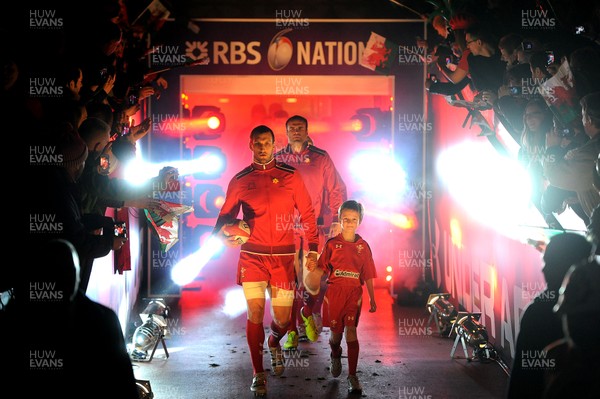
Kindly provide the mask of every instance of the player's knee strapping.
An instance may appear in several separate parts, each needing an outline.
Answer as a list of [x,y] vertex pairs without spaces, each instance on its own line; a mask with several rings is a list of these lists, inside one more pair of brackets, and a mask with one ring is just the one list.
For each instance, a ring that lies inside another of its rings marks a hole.
[[293,305],[294,295],[294,290],[290,290],[278,289],[275,297],[271,298],[272,305],[275,306],[291,307]]
[[258,282],[243,282],[242,285],[244,294],[246,299],[253,299],[264,298],[266,297],[265,293],[267,285],[267,281],[260,281]]

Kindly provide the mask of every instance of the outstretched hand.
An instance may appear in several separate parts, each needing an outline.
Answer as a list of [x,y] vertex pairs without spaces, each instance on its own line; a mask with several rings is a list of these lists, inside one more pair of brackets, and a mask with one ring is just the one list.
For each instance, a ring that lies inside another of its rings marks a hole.
[[130,126],[129,131],[126,137],[131,143],[135,144],[135,142],[139,140],[145,136],[150,131],[151,125],[151,118],[147,118],[138,125]]

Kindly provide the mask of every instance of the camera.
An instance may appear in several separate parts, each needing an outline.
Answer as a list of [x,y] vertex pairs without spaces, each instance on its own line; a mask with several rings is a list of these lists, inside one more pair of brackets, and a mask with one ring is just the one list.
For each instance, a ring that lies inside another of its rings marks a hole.
[[430,73],[429,78],[431,81],[431,82],[436,83],[438,82],[437,76],[435,74],[431,74]]
[[512,86],[508,88],[511,95],[518,95],[520,91],[520,87],[516,86]]
[[114,236],[117,237],[123,238],[127,238],[127,232],[126,223],[124,222],[116,222],[114,225]]
[[107,174],[109,173],[110,165],[109,156],[107,155],[101,155],[99,158],[99,162],[98,166],[99,168],[99,172],[102,174]]
[[546,51],[546,65],[552,65],[555,61],[554,53],[551,51]]

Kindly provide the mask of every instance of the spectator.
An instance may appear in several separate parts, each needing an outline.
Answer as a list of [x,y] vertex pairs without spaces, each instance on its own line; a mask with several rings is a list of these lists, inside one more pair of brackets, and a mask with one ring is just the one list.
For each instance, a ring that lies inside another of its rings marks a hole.
[[600,265],[595,261],[589,261],[578,264],[574,264],[567,273],[560,289],[560,295],[554,310],[561,319],[564,338],[558,340],[552,343],[545,348],[549,358],[556,359],[555,367],[547,370],[546,375],[546,386],[543,399],[556,399],[570,397],[589,399],[597,397],[600,390],[600,367],[597,360],[600,355],[600,345],[598,339],[598,332],[600,328]]
[[[561,214],[569,207],[587,224],[588,217],[583,209],[576,192],[556,187],[555,185],[548,184],[541,198],[541,210],[551,228],[559,228],[557,222],[551,213]],[[559,136],[560,143],[551,157],[562,157],[570,151],[579,147],[588,141],[588,137],[584,133],[579,134],[576,130],[567,128],[555,117],[553,117],[553,127],[550,134]]]
[[528,363],[534,365],[545,359],[542,350],[549,344],[562,337],[561,321],[552,311],[558,300],[560,287],[564,277],[572,264],[588,259],[592,250],[592,246],[583,236],[572,233],[564,233],[552,237],[545,250],[543,257],[544,266],[542,270],[546,284],[546,289],[538,294],[525,310],[521,318],[519,333],[517,337],[514,357],[508,387],[507,398],[527,398],[534,399],[542,397],[544,390],[544,369],[536,366],[527,367]]
[[505,72],[504,83],[498,90],[498,99],[494,104],[496,115],[500,120],[507,130],[517,141],[521,140],[521,134],[524,128],[524,113],[525,107],[530,99],[537,97],[537,87],[531,87],[529,84],[530,80],[530,72],[529,65],[525,64],[519,64],[510,68]]
[[569,58],[569,65],[572,72],[574,81],[573,83],[579,97],[582,98],[586,95],[595,92],[600,92],[600,53],[597,48],[589,47],[583,47],[572,52]]
[[580,147],[572,150],[562,157],[560,145],[561,139],[556,131],[546,136],[546,154],[543,165],[545,174],[551,184],[563,189],[575,191],[585,213],[589,217],[592,211],[600,202],[600,195],[593,185],[596,164],[600,150],[598,144],[600,129],[600,92],[586,95],[580,102],[582,109],[582,120],[585,132],[590,140]]
[[521,147],[518,154],[519,161],[521,162],[528,172],[532,183],[532,201],[539,209],[542,194],[545,188],[546,183],[543,175],[542,160],[545,149],[546,134],[552,130],[552,113],[542,99],[536,99],[528,102],[523,115],[523,122],[524,128],[521,137]]
[[531,75],[534,80],[541,83],[553,76],[548,70],[547,56],[545,52],[539,51],[531,55],[529,63],[531,71]]
[[[31,190],[30,199],[30,214],[41,215],[52,215],[53,223],[61,227],[53,234],[45,221],[40,221],[41,231],[32,238],[33,243],[41,244],[49,239],[57,237],[66,239],[74,245],[78,253],[80,264],[85,264],[95,258],[102,257],[110,252],[121,248],[126,239],[114,236],[113,229],[104,230],[102,235],[94,234],[91,228],[85,224],[85,219],[81,211],[81,200],[77,183],[82,175],[88,152],[86,144],[70,125],[66,123],[58,135],[57,153],[63,161],[58,165],[33,166],[38,182]],[[39,201],[39,193],[44,193],[44,201]]]
[[[18,319],[23,328],[9,352],[13,356],[8,361],[29,381],[35,382],[45,394],[52,397],[121,398],[138,399],[138,394],[132,364],[126,349],[124,337],[118,317],[113,310],[91,300],[79,290],[79,261],[75,248],[66,240],[54,239],[33,251],[28,267],[21,270],[21,276],[15,288],[15,300],[9,315]],[[6,384],[15,384],[14,392],[21,390],[20,381],[7,379]],[[89,352],[96,354],[90,362]],[[82,374],[83,369],[89,378]]]
[[506,63],[501,60],[496,44],[491,34],[481,27],[473,26],[466,30],[465,38],[468,50],[472,53],[467,57],[468,65],[468,72],[475,86],[476,90],[480,92],[484,91],[496,93],[502,84]]
[[[114,221],[110,218],[104,217],[107,208],[116,208],[129,207],[149,209],[160,207],[159,201],[150,198],[152,191],[159,187],[159,178],[151,179],[144,185],[140,187],[133,186],[128,182],[120,178],[109,178],[111,161],[113,158],[110,145],[115,142],[110,141],[110,126],[100,119],[94,118],[88,118],[81,124],[80,133],[88,148],[89,156],[79,183],[84,223],[89,230],[98,230],[103,229],[111,231],[114,229]],[[80,287],[85,293],[90,279],[94,258],[82,259],[81,268],[81,278]]]
[[519,64],[518,55],[518,50],[522,43],[522,38],[519,34],[512,33],[502,37],[499,41],[498,45],[501,55],[501,60],[507,63],[508,70],[511,67]]
[[[460,76],[461,71],[458,71],[459,74],[453,74],[459,69],[465,69],[466,61],[466,57],[462,62],[464,56],[465,58],[468,52],[458,57],[458,64],[455,70],[445,74],[449,81],[445,82],[438,80],[436,75],[430,75],[427,80],[425,86],[428,91],[433,94],[450,95],[458,95],[466,87],[471,83],[471,79],[467,77],[461,80],[456,84],[451,81],[449,77]],[[449,47],[443,46],[438,46],[434,54],[435,56],[435,60],[456,58],[457,56]]]

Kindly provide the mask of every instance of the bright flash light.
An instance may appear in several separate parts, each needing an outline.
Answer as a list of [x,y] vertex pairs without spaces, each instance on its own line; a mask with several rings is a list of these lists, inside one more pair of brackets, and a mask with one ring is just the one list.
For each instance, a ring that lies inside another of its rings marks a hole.
[[224,303],[222,310],[225,314],[232,318],[235,318],[246,312],[247,305],[243,290],[241,287],[238,287],[227,290],[225,294],[225,298]]
[[170,162],[155,163],[151,163],[138,159],[133,160],[125,167],[124,178],[130,183],[137,186],[144,184],[145,182],[158,175],[159,171],[164,167],[169,166],[177,168],[180,176],[185,176],[197,173],[213,174],[222,171],[225,166],[224,158],[216,153],[206,152],[197,158],[190,160],[178,160]]
[[386,268],[386,272],[389,273],[393,272],[392,271],[392,266],[387,266]]
[[404,214],[398,213],[394,213],[390,215],[390,220],[391,224],[404,230],[410,230],[415,228],[414,218],[410,218],[410,217]]
[[171,272],[171,277],[172,281],[181,286],[187,285],[195,279],[203,268],[211,259],[214,256],[224,249],[224,245],[220,239],[212,235],[210,238],[206,240],[199,250],[183,259],[174,266]]
[[224,168],[224,161],[222,157],[218,155],[213,153],[208,152],[193,160],[181,162],[181,166],[178,167],[180,175],[189,175],[200,172],[208,174],[216,173],[220,171]]
[[386,277],[386,281],[388,282],[392,280],[392,276],[391,275],[387,275]]
[[[392,203],[396,203],[405,191],[406,183],[406,174],[402,167],[397,163],[389,152],[382,150],[368,150],[356,154],[350,161],[349,169],[356,180],[369,197],[375,199],[377,203],[383,204]],[[389,181],[393,175],[393,184]]]
[[523,224],[524,220],[530,221],[533,213],[530,202],[531,190],[530,180],[527,172],[517,161],[501,156],[489,145],[485,143],[465,143],[446,150],[439,156],[437,163],[437,170],[442,180],[446,185],[451,196],[468,212],[472,219],[491,226],[509,236],[514,237],[519,236],[518,227]]
[[124,171],[124,178],[130,183],[134,185],[141,185],[148,180],[153,177],[157,175],[159,170],[161,166],[150,163],[144,161],[140,159],[135,159],[128,163]]
[[416,228],[417,224],[415,216],[408,215],[401,213],[391,212],[383,210],[375,209],[371,209],[366,211],[366,215],[372,216],[380,220],[387,221],[392,225],[401,229],[406,230],[412,230]]

